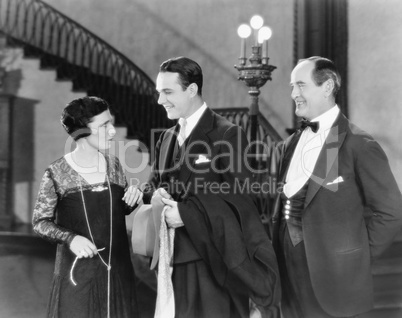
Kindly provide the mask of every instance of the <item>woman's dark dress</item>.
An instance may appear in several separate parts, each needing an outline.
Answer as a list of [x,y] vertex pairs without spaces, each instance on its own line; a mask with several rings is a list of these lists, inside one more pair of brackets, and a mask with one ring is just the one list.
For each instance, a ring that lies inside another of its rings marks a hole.
[[[125,219],[125,215],[133,210],[127,206],[122,199],[127,182],[117,158],[112,155],[105,156],[107,164],[107,173],[111,190],[110,196],[107,179],[102,183],[90,185],[67,162],[64,157],[59,159],[50,165],[43,176],[34,211],[33,220],[34,230],[41,236],[50,241],[58,243],[54,274],[47,313],[47,317],[107,317],[108,291],[108,279],[107,268],[98,255],[91,258],[84,258],[78,259],[73,271],[73,279],[77,284],[75,287],[70,277],[70,272],[76,255],[68,248],[75,235],[81,235],[91,240],[91,236],[88,229],[80,187],[80,181],[91,232],[97,249],[106,248],[98,254],[108,263],[110,238],[112,232],[110,295],[110,317],[139,317],[135,288],[135,278],[130,256]],[[112,201],[112,229],[110,229],[110,201]]]

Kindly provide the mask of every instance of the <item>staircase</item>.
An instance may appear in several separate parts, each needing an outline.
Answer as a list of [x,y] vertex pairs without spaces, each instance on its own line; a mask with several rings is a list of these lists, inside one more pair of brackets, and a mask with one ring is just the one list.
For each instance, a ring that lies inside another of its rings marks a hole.
[[373,265],[374,293],[374,309],[368,313],[360,315],[359,318],[402,318],[402,232],[401,230],[390,247]]
[[23,47],[25,58],[38,58],[42,69],[52,69],[56,70],[58,81],[73,81],[73,92],[84,92],[88,95],[95,95],[103,98],[109,102],[114,113],[116,125],[127,127],[128,138],[137,139],[143,142],[149,149],[151,141],[149,131],[153,128],[164,128],[172,126],[173,122],[166,117],[165,112],[157,103],[157,96],[154,83],[143,71],[128,58],[79,24],[40,0],[0,0],[0,36],[5,37],[8,46]]

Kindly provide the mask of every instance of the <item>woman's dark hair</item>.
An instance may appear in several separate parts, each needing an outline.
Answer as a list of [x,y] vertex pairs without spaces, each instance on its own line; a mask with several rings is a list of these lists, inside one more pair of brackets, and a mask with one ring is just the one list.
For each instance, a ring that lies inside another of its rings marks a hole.
[[62,125],[68,134],[76,141],[81,138],[91,135],[91,131],[88,127],[88,123],[91,122],[93,117],[102,113],[110,108],[109,104],[104,100],[98,97],[88,96],[76,99],[67,104],[62,113],[61,117],[61,121]]
[[202,96],[203,77],[202,70],[198,63],[188,58],[184,57],[176,57],[167,60],[160,65],[160,72],[170,72],[179,74],[180,84],[184,91],[190,84],[195,83],[198,87],[198,95]]
[[340,89],[341,85],[341,77],[333,61],[329,59],[323,57],[317,56],[313,56],[306,59],[300,59],[299,63],[306,60],[314,62],[315,66],[312,72],[312,78],[316,85],[320,86],[329,79],[332,79],[334,83],[334,88],[332,93],[334,97],[335,97]]

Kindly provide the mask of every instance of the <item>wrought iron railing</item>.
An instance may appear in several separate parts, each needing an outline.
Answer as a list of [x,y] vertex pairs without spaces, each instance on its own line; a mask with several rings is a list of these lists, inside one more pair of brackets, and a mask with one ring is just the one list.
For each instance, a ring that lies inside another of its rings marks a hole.
[[[262,115],[258,114],[257,118],[258,122],[256,141],[255,153],[253,180],[261,186],[255,190],[253,195],[259,208],[261,217],[264,224],[269,235],[271,234],[271,220],[274,200],[278,192],[277,175],[277,169],[279,162],[280,156],[279,152],[282,139],[278,133]],[[250,136],[251,132],[251,122],[248,108],[244,107],[242,108],[231,108],[213,109],[218,113],[232,122],[243,128],[247,135],[249,140],[251,140]]]
[[[104,98],[110,103],[116,116],[116,123],[127,127],[128,137],[140,139],[151,150],[150,129],[166,128],[171,126],[175,123],[168,119],[164,109],[157,104],[157,95],[153,81],[137,66],[125,56],[95,35],[77,23],[40,0],[0,0],[0,33],[6,36],[8,44],[23,46],[25,55],[40,58],[40,64],[42,68],[52,68],[56,70],[58,80],[72,80],[74,91],[81,91]],[[263,222],[269,227],[270,216],[276,185],[276,169],[278,158],[276,145],[281,140],[280,136],[264,117],[259,113],[258,120],[255,169],[260,172],[254,174],[255,181],[266,186],[256,197],[260,209]],[[214,110],[234,123],[242,127],[250,138],[251,133],[249,109],[245,108],[220,108]]]
[[125,56],[85,28],[40,0],[0,0],[0,30],[7,38],[9,44],[23,44],[25,54],[41,57],[41,68],[54,67],[57,72],[58,79],[71,79],[73,83],[73,89],[83,91],[90,95],[97,95],[107,100],[112,106],[116,116],[116,123],[127,126],[129,137],[140,139],[149,146],[149,136],[146,132],[153,128],[162,128],[173,124],[166,116],[164,109],[157,104],[157,97],[154,83],[144,72]]

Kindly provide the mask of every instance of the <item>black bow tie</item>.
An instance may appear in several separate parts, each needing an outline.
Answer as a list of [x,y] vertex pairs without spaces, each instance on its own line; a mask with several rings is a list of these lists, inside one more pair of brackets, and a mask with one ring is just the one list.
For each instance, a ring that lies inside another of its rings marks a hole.
[[311,122],[307,120],[302,120],[301,123],[301,129],[303,130],[307,127],[311,127],[311,129],[315,134],[318,131],[319,127],[319,122]]

